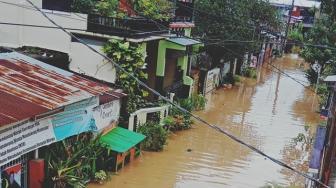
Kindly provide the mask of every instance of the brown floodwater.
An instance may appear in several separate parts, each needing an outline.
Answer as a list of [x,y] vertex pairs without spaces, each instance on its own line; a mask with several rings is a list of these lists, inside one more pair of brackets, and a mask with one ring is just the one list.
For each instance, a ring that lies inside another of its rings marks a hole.
[[[167,146],[163,152],[143,152],[140,157],[113,176],[110,181],[103,185],[90,185],[91,188],[215,188],[229,187],[240,188],[260,187],[272,182],[287,185],[303,186],[304,180],[291,172],[277,165],[233,141],[225,136],[195,121],[194,127],[190,130],[171,135]],[[230,89],[220,89],[207,96],[208,102],[206,110],[197,113],[209,122],[225,128],[238,137],[276,158],[281,160],[302,171],[307,171],[307,164],[310,144],[294,144],[293,140],[300,132],[308,136],[313,134],[315,125],[319,122],[319,115],[315,112],[317,108],[316,97],[309,90],[271,68],[265,66],[260,72],[257,80],[244,80],[241,84]],[[303,61],[293,55],[289,55],[272,63],[301,82],[307,84],[303,71]],[[311,125],[311,129],[305,130],[305,125]]]

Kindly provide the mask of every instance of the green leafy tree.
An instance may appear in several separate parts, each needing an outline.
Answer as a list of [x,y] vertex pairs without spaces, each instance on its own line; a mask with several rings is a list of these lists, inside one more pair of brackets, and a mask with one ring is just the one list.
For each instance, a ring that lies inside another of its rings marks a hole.
[[[332,74],[336,74],[336,70],[335,66],[336,66],[335,60],[336,50],[332,48],[336,48],[336,22],[334,22],[330,16],[326,15],[319,20],[315,23],[314,27],[310,30],[305,39],[306,44],[301,53],[302,56],[308,63],[313,64],[317,61],[321,66],[321,72],[324,76]],[[312,70],[307,71],[307,76],[312,84],[316,83],[317,78],[317,74]]]
[[163,126],[158,123],[149,121],[145,124],[140,126],[137,131],[140,133],[145,135],[147,137],[146,138],[142,143],[142,145],[145,150],[152,151],[161,151],[164,147],[164,145],[166,145],[169,132],[163,128]]
[[119,10],[119,0],[100,0],[98,2],[95,7],[96,7],[98,13],[104,16],[116,16],[118,14]]
[[304,37],[303,34],[303,24],[299,24],[299,25],[291,29],[289,33],[288,34],[288,39],[296,41],[303,42]]
[[334,0],[322,0],[321,2],[321,6],[323,13],[327,13],[325,14],[329,15],[333,22],[335,22],[336,20],[336,1]]
[[85,13],[87,14],[93,12],[95,8],[96,4],[99,1],[97,0],[73,0],[71,6],[72,11],[74,12]]
[[133,5],[137,12],[139,12],[143,15],[152,19],[157,20],[167,20],[171,18],[172,18],[174,8],[173,3],[168,0],[131,0]]
[[[136,77],[142,80],[146,80],[148,76],[143,70],[145,62],[146,53],[144,49],[138,44],[134,43],[124,42],[112,39],[105,44],[103,50],[112,60],[120,65],[124,69],[129,73],[131,73]],[[149,95],[148,91],[144,90],[137,82],[137,81],[121,70],[117,70],[117,82],[116,84],[126,92],[128,96],[127,105],[127,110],[129,114],[146,105],[147,103],[145,98]]]
[[[215,63],[214,67],[221,59],[230,60],[234,58],[242,58],[246,51],[252,51],[256,49],[260,49],[260,42],[262,39],[258,36],[262,28],[275,29],[279,26],[279,23],[276,10],[267,2],[260,0],[224,0],[220,1],[216,0],[199,0],[195,2],[196,9],[201,11],[196,11],[195,20],[197,26],[194,35],[202,38],[206,45],[206,50],[210,55]],[[230,42],[227,40],[246,41],[255,40],[255,43],[250,43]],[[238,53],[241,57],[236,57]]]

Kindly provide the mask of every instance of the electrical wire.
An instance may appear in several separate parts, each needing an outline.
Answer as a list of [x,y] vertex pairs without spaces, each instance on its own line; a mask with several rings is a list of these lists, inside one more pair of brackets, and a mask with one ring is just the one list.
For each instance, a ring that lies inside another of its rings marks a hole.
[[201,122],[211,128],[227,136],[238,143],[239,143],[244,146],[247,147],[253,151],[281,166],[286,168],[302,176],[323,186],[324,187],[330,187],[326,185],[323,182],[308,175],[295,169],[287,164],[268,155],[262,151],[252,145],[245,142],[235,136],[229,132],[221,128],[220,127],[209,123],[200,117],[181,107],[167,98],[162,95],[157,91],[153,89],[146,84],[138,78],[132,73],[130,73],[118,64],[116,63],[106,55],[105,55],[101,53],[78,38],[74,35],[63,28],[54,21],[51,19],[41,10],[30,0],[25,0],[30,4],[37,10],[48,20],[53,24],[58,27],[64,32],[70,36],[70,37],[74,37],[77,40],[82,44],[91,50],[104,58],[110,62],[116,67],[123,72],[135,80],[138,84],[142,86],[168,103],[172,105],[178,109],[182,112],[188,114],[197,120]]
[[[223,45],[230,45],[238,43],[258,43],[258,41],[252,41],[232,40],[221,40],[221,41],[214,43],[204,43],[207,45],[218,45],[224,43]],[[0,22],[0,25],[5,25],[22,26],[33,27],[42,28],[46,28],[59,29],[58,27],[48,26],[37,25],[25,24],[21,24],[5,22]],[[0,1],[0,3],[3,3],[12,5],[31,10],[38,11],[32,7],[30,7],[13,3],[3,2],[5,1]],[[64,28],[68,30],[79,31],[87,31],[83,29],[70,28]],[[293,78],[290,78],[297,82],[301,85],[308,87],[305,85]],[[316,45],[311,45],[309,46],[320,47],[324,47],[326,46]],[[220,47],[222,47],[232,52],[234,52],[232,50],[223,46]],[[143,32],[145,31],[139,30],[130,30],[132,31]],[[284,72],[282,74],[286,75],[288,77],[292,77]],[[287,43],[290,44],[303,44],[294,42],[292,43]],[[116,32],[116,34],[123,34],[123,32]],[[275,44],[280,44],[282,43],[274,42],[272,43]],[[66,18],[72,19],[73,18],[69,17],[63,16]],[[154,35],[155,35],[155,33],[148,32],[150,33]],[[277,67],[273,67],[273,68],[278,70]],[[240,56],[239,54],[235,53],[235,54]],[[156,34],[158,35],[163,36],[160,34]],[[191,54],[194,55],[199,55],[197,54]],[[259,43],[264,43],[260,41]],[[84,20],[79,20],[82,21],[86,21]],[[80,19],[76,19],[74,20],[78,20]],[[58,15],[61,16],[63,15]],[[219,40],[221,39],[216,39]]]
[[[288,74],[281,70],[275,66],[271,64],[268,64],[275,69],[280,72],[282,72],[282,74],[292,79],[292,80],[305,87],[307,87],[307,86],[294,78]],[[232,52],[237,55],[237,53],[228,48],[217,44],[217,46],[222,47]],[[159,23],[154,20],[151,20],[155,23],[159,24],[161,23]],[[133,9],[133,11],[134,11],[138,14],[140,13],[138,12],[137,11]],[[315,90],[314,90],[310,88],[309,89],[315,93]],[[143,17],[148,19],[148,18],[142,15],[141,16]],[[254,41],[247,41],[250,42],[256,42]],[[238,56],[241,56],[241,54],[238,54]],[[242,41],[236,40],[240,42]],[[260,41],[260,43],[264,43],[262,42]],[[322,46],[316,45],[320,47]],[[332,48],[331,46],[330,48]]]
[[[247,41],[241,40],[230,40],[233,38],[231,37],[228,39],[222,40],[218,38],[212,39],[197,38],[200,40],[206,45],[212,45],[221,44],[225,43],[225,45],[229,45],[239,43],[258,43],[260,44],[264,42],[262,41],[255,41],[251,40]],[[48,28],[59,29],[56,27],[37,25],[27,24],[23,24],[4,22],[0,22],[0,26],[1,25],[25,26],[32,27]],[[301,42],[297,41],[298,42],[287,42],[287,44],[293,44],[303,46],[307,46],[321,48],[325,48],[329,49],[336,50],[336,48],[325,45],[315,45]],[[95,22],[91,22],[84,17],[76,13],[73,14],[83,19],[81,19],[75,18],[60,14],[52,14],[54,15],[66,18],[89,23],[93,23],[96,24]],[[24,4],[11,3],[3,1],[0,0],[0,3],[11,5],[30,10],[37,11],[37,10],[32,7],[23,5]],[[149,33],[154,36],[162,36],[162,34],[153,32],[150,32],[142,30],[136,30],[128,29],[129,31],[140,32],[144,32]],[[67,29],[77,31],[87,31],[83,29],[70,28],[65,28]],[[189,7],[179,2],[176,3],[178,3],[185,7],[191,9],[195,9],[196,11],[200,11],[196,9]],[[267,43],[274,44],[283,44],[280,42],[269,42]],[[212,40],[216,40],[219,42],[207,43],[207,42]],[[113,32],[115,33],[124,34],[123,32]],[[164,25],[160,25],[167,28],[169,28],[168,27]],[[214,16],[218,17],[219,16],[213,15]],[[202,12],[205,13],[206,15],[206,12]],[[188,36],[183,36],[186,37]],[[221,36],[216,36],[219,37]]]
[[[167,0],[173,3],[177,3],[181,6],[190,10],[191,13],[195,12],[194,11],[198,12],[199,16],[200,15],[202,14],[207,15],[213,18],[225,20],[230,21],[240,21],[239,19],[229,18],[224,16],[214,15],[216,14],[211,14],[208,12],[203,11],[199,9],[185,5],[182,3],[178,1],[171,0]],[[249,25],[245,25],[251,28],[256,28],[255,25],[251,24]]]
[[[95,22],[93,22],[84,17],[77,13],[72,13],[82,19],[80,19],[61,14],[55,14],[52,12],[46,12],[49,14],[51,13],[56,16],[62,17],[68,19],[76,20],[77,21],[81,21],[87,23],[98,24]],[[19,26],[36,27],[45,28],[60,29],[56,27],[43,26],[41,25],[23,24],[6,22],[0,22],[0,25],[8,25]],[[38,11],[37,10],[33,8],[33,7],[15,3],[11,3],[3,1],[0,0],[0,3],[14,6],[25,9],[34,11]],[[157,31],[152,31],[136,30],[127,28],[128,31],[136,32],[140,32],[148,34],[150,34],[153,36],[162,36],[162,34]],[[81,31],[88,31],[83,29],[70,28],[65,28],[67,29]],[[123,32],[119,32],[113,31],[114,34],[126,34]],[[168,34],[168,30],[163,30],[159,28],[161,32],[162,31],[167,31]]]

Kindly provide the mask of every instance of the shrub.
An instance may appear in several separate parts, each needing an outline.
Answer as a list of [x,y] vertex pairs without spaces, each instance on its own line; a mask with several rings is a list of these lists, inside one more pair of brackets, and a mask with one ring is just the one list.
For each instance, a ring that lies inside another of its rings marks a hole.
[[302,49],[298,46],[294,45],[291,50],[292,52],[292,53],[296,54],[300,54],[301,50]]
[[191,116],[188,114],[181,111],[175,107],[172,107],[170,113],[174,120],[174,126],[172,126],[170,130],[173,131],[181,130],[185,130],[191,128],[192,121],[191,120]]
[[158,123],[152,122],[150,121],[139,127],[137,131],[142,134],[146,136],[146,139],[142,142],[142,146],[144,150],[153,151],[161,151],[164,147],[165,143],[166,144],[168,136],[168,131],[166,130]]
[[243,75],[247,77],[256,79],[257,77],[257,70],[255,68],[249,67],[250,68],[245,68],[247,69],[243,70]]
[[165,0],[133,0],[133,4],[135,5],[135,9],[139,12],[141,12],[143,15],[155,20],[166,20],[170,19],[173,15],[174,7],[173,3]]
[[[143,81],[147,80],[148,74],[142,69],[145,64],[145,60],[146,56],[145,49],[140,46],[139,44],[120,41],[113,39],[111,39],[104,45],[103,50],[112,60],[120,65],[123,69],[132,74]],[[124,91],[128,95],[127,100],[126,106],[127,114],[128,115],[141,108],[146,106],[148,102],[146,98],[149,94],[139,83],[126,73],[118,69],[117,72],[117,78],[116,85]]]
[[71,10],[72,12],[87,13],[85,14],[92,13],[94,11],[95,5],[96,4],[98,0],[73,0],[71,6]]
[[191,128],[191,124],[192,124],[190,116],[180,115],[175,115],[173,116],[169,116],[163,120],[164,127],[168,130],[173,132],[178,131],[185,130]]
[[328,88],[326,84],[321,84],[317,86],[317,93],[319,96],[320,101],[318,102],[320,102],[320,106],[321,108],[326,106],[328,101],[326,100],[328,100],[329,92]]
[[193,110],[199,111],[200,110],[204,110],[205,108],[206,102],[207,102],[206,98],[203,95],[199,94],[200,95],[193,94],[191,98],[193,106]]
[[178,104],[183,108],[189,111],[193,111],[194,110],[198,111],[200,110],[204,110],[206,103],[207,102],[205,97],[203,95],[199,94],[193,94],[190,98],[184,99],[182,99],[178,100]]
[[310,83],[311,84],[315,84],[317,82],[318,74],[311,68],[307,69],[307,71],[306,69],[305,74],[307,78]]
[[101,183],[107,180],[108,180],[108,176],[106,172],[103,170],[99,170],[101,171],[96,172],[94,176],[95,177],[95,181],[99,183]]
[[238,75],[234,75],[234,83],[242,82],[241,81],[241,77]]
[[83,134],[69,138],[60,142],[55,143],[45,148],[46,150],[41,152],[47,163],[46,176],[45,183],[45,187],[55,187],[59,188],[72,187],[84,187],[85,183],[95,178],[95,173],[97,172],[96,163],[99,156],[106,150],[104,145],[99,142],[99,135],[95,139],[91,133],[83,133]]

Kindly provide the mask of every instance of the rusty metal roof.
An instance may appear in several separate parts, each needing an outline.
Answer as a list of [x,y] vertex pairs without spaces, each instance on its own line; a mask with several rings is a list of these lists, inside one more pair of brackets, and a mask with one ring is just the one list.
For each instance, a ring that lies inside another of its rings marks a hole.
[[103,84],[89,80],[74,74],[49,65],[24,55],[14,52],[7,53],[0,53],[0,126],[5,125],[33,117],[64,106],[73,103],[95,96],[108,96],[112,100],[118,99],[125,95],[119,90],[115,90]]

